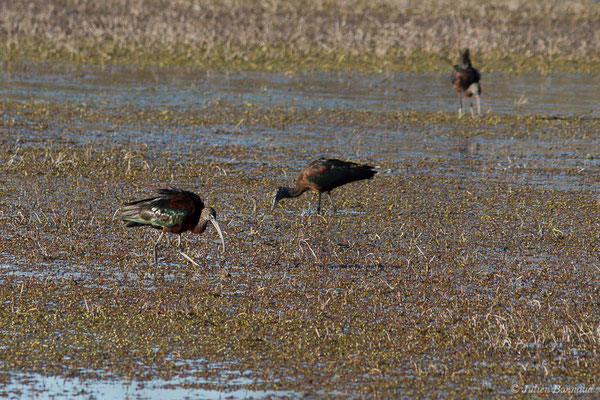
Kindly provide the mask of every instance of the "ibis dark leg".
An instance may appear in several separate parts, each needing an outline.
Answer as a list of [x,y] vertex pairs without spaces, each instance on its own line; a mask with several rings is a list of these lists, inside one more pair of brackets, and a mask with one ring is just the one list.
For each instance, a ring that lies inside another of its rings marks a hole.
[[331,195],[330,192],[327,192],[327,194],[328,196],[333,209],[333,213],[336,213],[337,211],[335,204]]
[[164,230],[163,232],[162,230],[157,240],[154,245],[154,262],[157,267],[158,264],[157,253],[157,249],[158,245],[162,238],[164,234]]
[[321,200],[322,194],[320,191],[318,197],[317,213],[321,214],[320,213],[321,205]]

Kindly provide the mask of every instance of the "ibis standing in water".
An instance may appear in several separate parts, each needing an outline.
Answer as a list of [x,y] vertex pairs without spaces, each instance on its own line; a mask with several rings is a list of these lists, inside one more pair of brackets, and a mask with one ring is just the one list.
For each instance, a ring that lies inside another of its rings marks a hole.
[[[454,89],[458,92],[460,104],[459,111],[459,118],[462,114],[463,105],[462,100],[463,96],[470,98],[475,97],[477,105],[477,114],[480,115],[480,97],[481,91],[480,80],[481,76],[478,70],[472,67],[468,48],[461,53],[459,64],[454,66],[454,69],[451,77]],[[470,109],[472,117],[474,116],[472,98],[471,101]]]
[[180,254],[195,265],[199,265],[181,250],[181,233],[188,231],[199,234],[204,232],[209,222],[215,227],[223,245],[223,251],[225,251],[224,239],[219,225],[216,220],[216,212],[213,208],[205,206],[201,198],[196,193],[174,188],[158,189],[159,196],[126,203],[122,210],[121,219],[127,222],[127,227],[148,226],[162,230],[154,246],[154,263],[158,265],[157,248],[165,232],[178,234],[178,247]]
[[373,166],[357,164],[357,163],[322,157],[312,163],[302,171],[296,181],[295,187],[291,188],[287,187],[280,187],[274,192],[273,199],[272,209],[274,209],[280,200],[286,198],[294,198],[299,196],[306,191],[311,190],[317,191],[319,195],[317,207],[317,212],[320,213],[322,193],[326,193],[330,200],[334,213],[336,210],[330,191],[335,188],[351,182],[372,178],[376,173]]

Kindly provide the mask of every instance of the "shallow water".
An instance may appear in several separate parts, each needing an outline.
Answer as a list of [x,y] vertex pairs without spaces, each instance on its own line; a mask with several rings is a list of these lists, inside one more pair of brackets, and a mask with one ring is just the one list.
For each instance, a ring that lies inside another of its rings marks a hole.
[[[61,102],[80,102],[88,104],[114,106],[132,104],[151,107],[195,108],[216,100],[222,100],[232,103],[255,103],[267,106],[276,105],[331,109],[349,109],[396,112],[416,110],[421,111],[453,111],[458,109],[458,97],[451,87],[448,74],[417,74],[395,73],[366,74],[343,72],[286,74],[282,73],[250,72],[224,73],[172,68],[135,69],[122,67],[88,68],[65,70],[30,66],[0,71],[0,96],[9,100]],[[556,116],[567,115],[600,116],[600,80],[597,75],[567,74],[534,75],[484,74],[482,78],[482,112],[490,111],[502,114],[526,113]]]
[[[299,394],[289,391],[236,389],[226,390],[212,390],[188,386],[206,382],[196,379],[186,379],[164,380],[156,379],[148,381],[92,380],[54,376],[44,376],[37,374],[13,374],[11,378],[11,382],[4,386],[1,393],[3,398],[12,399],[32,398],[39,399],[54,399],[67,398],[75,400],[84,399],[163,399],[246,399],[251,398],[255,399],[270,398],[301,398]],[[227,380],[228,386],[233,387],[251,382],[252,381],[242,377]]]
[[[106,68],[45,69],[37,66],[26,66],[23,71],[5,70],[0,72],[0,95],[7,100],[84,104],[98,107],[131,105],[146,108],[192,109],[205,106],[216,100],[223,100],[233,104],[256,104],[262,107],[281,106],[316,109],[386,111],[455,111],[458,102],[446,75],[389,73],[371,74],[343,73],[215,73],[173,68],[160,69]],[[472,138],[458,138],[444,133],[453,126],[429,127],[425,124],[417,129],[411,126],[395,131],[384,129],[356,133],[356,141],[337,134],[350,126],[292,126],[281,129],[257,126],[247,129],[241,120],[222,125],[212,125],[202,128],[138,126],[120,126],[114,129],[103,124],[74,126],[57,124],[55,140],[87,143],[102,140],[129,142],[134,141],[154,145],[176,157],[183,151],[189,149],[201,151],[206,145],[236,145],[254,148],[276,145],[300,152],[305,150],[307,142],[325,142],[334,152],[356,156],[398,161],[433,157],[447,160],[452,168],[446,169],[442,160],[433,173],[484,180],[495,179],[494,174],[481,174],[462,167],[470,160],[495,164],[497,170],[516,170],[511,179],[515,184],[528,183],[566,190],[600,190],[600,183],[584,183],[575,175],[539,176],[528,171],[528,167],[544,163],[559,168],[585,170],[598,165],[595,138],[574,140],[546,139],[523,137],[517,140],[500,137],[476,136]],[[593,75],[520,75],[513,77],[507,86],[507,74],[485,74],[483,80],[484,93],[483,98],[484,110],[502,114],[541,114],[549,116],[577,115],[583,117],[600,117],[600,79]],[[528,102],[516,108],[515,101],[523,94]],[[298,170],[303,165],[290,162],[289,167]],[[29,128],[25,126],[22,137],[31,135]]]

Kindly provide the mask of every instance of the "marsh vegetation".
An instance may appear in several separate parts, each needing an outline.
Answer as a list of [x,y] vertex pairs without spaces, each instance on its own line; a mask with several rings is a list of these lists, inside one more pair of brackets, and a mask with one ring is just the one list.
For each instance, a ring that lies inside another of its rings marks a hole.
[[[197,378],[197,387],[233,390],[231,384],[218,378],[229,371],[244,371],[244,388],[287,390],[302,394],[392,396],[396,395],[509,393],[512,384],[594,384],[597,375],[598,319],[598,245],[597,156],[588,145],[599,139],[597,119],[497,116],[469,119],[441,113],[387,113],[298,109],[215,103],[199,109],[176,110],[3,102],[1,147],[1,247],[2,261],[0,354],[4,364],[2,379],[10,379],[9,370],[108,379]],[[186,247],[202,266],[193,267],[174,252],[164,255],[161,269],[154,266],[148,243],[155,239],[153,232],[131,232],[115,216],[121,202],[171,183],[201,192],[208,204],[217,208],[229,251],[221,255],[216,235],[186,238]],[[270,192],[291,178],[314,155],[324,153],[377,164],[381,172],[373,181],[345,186],[339,192],[337,214],[315,215],[312,196],[270,211]],[[406,141],[393,132],[409,132],[421,138],[413,152],[400,157],[390,140]],[[303,137],[314,131],[321,137],[307,149]],[[159,131],[165,141],[145,141]]]
[[[135,383],[134,397],[144,398],[139,386],[159,385],[162,390],[195,389],[197,397],[222,394],[234,397],[500,397],[530,387],[594,388],[599,377],[600,175],[600,126],[594,76],[580,73],[598,71],[600,5],[596,2],[457,1],[449,14],[446,3],[435,1],[327,1],[319,2],[110,0],[100,3],[87,0],[2,1],[0,5],[0,53],[3,79],[0,124],[0,396],[19,398],[46,376],[94,383]],[[154,265],[151,246],[155,232],[128,230],[118,218],[121,204],[170,185],[193,191],[216,210],[228,251],[222,255],[217,235],[183,236],[187,254],[200,264],[193,266],[175,251],[161,251],[159,266]],[[313,194],[271,209],[273,189],[291,184],[303,166],[322,155],[375,165],[379,172],[373,180],[346,185],[334,192],[338,212],[315,213]],[[482,75],[482,117],[458,119],[449,74],[461,48],[468,46]],[[551,75],[505,78],[514,72],[532,72]],[[75,389],[69,395],[88,395],[91,391]]]
[[31,59],[103,64],[182,65],[206,68],[256,70],[297,70],[445,71],[455,63],[459,48],[470,47],[482,71],[597,72],[600,65],[600,38],[596,32],[600,22],[600,3],[592,1],[488,1],[464,0],[454,1],[450,10],[447,3],[436,0],[334,1],[292,1],[238,0],[220,1],[112,0],[104,1],[31,0],[3,2],[0,6],[0,54],[4,60]]

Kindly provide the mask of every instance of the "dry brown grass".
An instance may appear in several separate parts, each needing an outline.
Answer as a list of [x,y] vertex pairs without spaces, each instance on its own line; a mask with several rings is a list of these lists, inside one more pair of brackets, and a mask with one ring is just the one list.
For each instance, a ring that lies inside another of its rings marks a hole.
[[458,48],[471,47],[486,70],[502,69],[577,70],[599,62],[600,46],[600,4],[589,1],[487,1],[461,0],[449,3],[436,0],[414,1],[389,0],[380,2],[336,0],[330,1],[205,1],[110,0],[99,2],[88,0],[56,0],[50,1],[4,1],[0,7],[0,49],[5,58],[29,57],[38,59],[61,58],[79,62],[153,63],[173,63],[189,65],[259,69],[279,69],[298,68],[409,69],[442,70],[455,60]]

